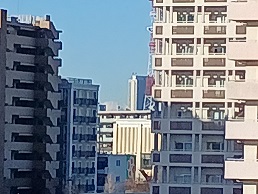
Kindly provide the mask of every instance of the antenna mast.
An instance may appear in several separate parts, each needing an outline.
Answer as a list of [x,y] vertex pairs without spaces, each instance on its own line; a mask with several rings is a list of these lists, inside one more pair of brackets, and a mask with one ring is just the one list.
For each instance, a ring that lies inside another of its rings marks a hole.
[[[155,43],[153,39],[153,27],[151,26],[146,28],[148,29],[147,30],[150,34],[149,51],[148,68],[147,72],[148,76],[146,80],[146,87],[144,103],[144,109],[146,110],[150,110],[154,111],[155,102],[152,96],[152,87],[154,84],[154,79],[152,67],[152,55],[154,54],[155,50]],[[152,5],[152,9],[150,13],[151,23],[152,26],[156,15],[156,13],[153,7],[153,0],[150,0]]]

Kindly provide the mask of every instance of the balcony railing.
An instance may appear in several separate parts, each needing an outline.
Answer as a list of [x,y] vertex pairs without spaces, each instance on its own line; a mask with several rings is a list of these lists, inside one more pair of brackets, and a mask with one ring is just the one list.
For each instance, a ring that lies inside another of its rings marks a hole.
[[194,26],[173,26],[172,29],[172,33],[175,34],[194,34]]
[[223,90],[204,90],[203,93],[203,98],[208,98],[221,99],[225,99],[225,91]]
[[193,65],[193,58],[174,58],[172,59],[171,60],[171,66],[179,66],[192,67]]
[[95,157],[96,153],[96,151],[76,151],[74,152],[73,152],[72,156],[75,158],[81,158],[85,157],[86,158],[91,157]]
[[203,65],[204,67],[213,66],[219,66],[224,67],[226,63],[226,59],[224,58],[204,58],[203,61]]
[[171,93],[171,98],[193,98],[193,90],[172,90]]
[[226,26],[205,26],[204,29],[204,34],[226,34]]
[[73,134],[73,140],[84,141],[97,141],[97,135],[93,134]]
[[75,104],[82,105],[95,105],[95,107],[98,103],[98,100],[96,99],[92,99],[80,98],[76,98],[75,100]]

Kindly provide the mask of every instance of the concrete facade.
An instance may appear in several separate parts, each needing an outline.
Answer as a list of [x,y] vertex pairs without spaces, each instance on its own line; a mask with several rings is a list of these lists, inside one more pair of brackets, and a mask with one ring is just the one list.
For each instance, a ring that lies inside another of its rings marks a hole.
[[8,194],[22,194],[49,193],[54,194],[60,192],[58,174],[59,164],[57,154],[59,151],[58,136],[60,132],[59,124],[61,113],[58,107],[58,102],[61,96],[58,90],[58,85],[61,80],[59,76],[58,70],[61,65],[61,61],[58,57],[59,50],[62,50],[62,43],[58,41],[60,32],[55,28],[48,15],[44,18],[36,17],[32,20],[18,20],[14,17],[7,18],[7,14],[5,10],[0,10],[0,88],[1,92],[0,97],[0,126],[1,130],[0,139],[0,143],[2,148],[0,154],[0,177],[5,179],[0,181],[1,192]]
[[[229,20],[227,11],[228,2],[224,0],[153,0],[153,6],[152,15],[155,15],[153,26],[153,36],[155,47],[152,66],[154,71],[155,85],[152,89],[153,97],[157,104],[152,116],[152,132],[155,133],[154,150],[152,154],[152,161],[154,165],[154,179],[151,188],[151,194],[205,194],[209,193],[218,194],[230,194],[241,193],[241,185],[224,179],[224,159],[229,157],[236,158],[241,157],[241,147],[236,142],[224,139],[225,122],[227,118],[237,114],[242,115],[242,104],[233,99],[228,99],[225,85],[233,78],[244,79],[245,67],[240,65],[236,67],[234,61],[228,59],[235,51],[230,52],[231,42],[236,41],[240,42],[248,30],[246,26]],[[239,50],[244,47],[232,47]]]
[[232,179],[243,183],[243,194],[256,194],[258,191],[257,183],[258,177],[256,173],[258,165],[258,132],[257,134],[258,124],[257,120],[258,116],[258,95],[257,91],[258,75],[258,57],[257,53],[258,39],[258,14],[255,10],[258,5],[258,1],[234,1],[229,2],[228,11],[228,18],[233,22],[239,25],[245,26],[246,32],[243,36],[241,42],[235,40],[228,43],[229,47],[227,51],[231,54],[227,56],[235,65],[236,70],[241,66],[245,69],[243,78],[238,80],[237,76],[229,81],[226,86],[226,94],[229,99],[237,100],[241,102],[241,106],[242,114],[236,114],[228,118],[226,125],[225,138],[229,140],[236,140],[243,149],[243,156],[240,158],[228,158],[225,162],[225,179]]
[[97,113],[98,101],[99,85],[92,84],[92,80],[86,79],[68,78],[68,80],[63,80],[60,86],[62,93],[62,103],[61,107],[62,111],[62,115],[61,119],[63,136],[65,142],[62,146],[64,155],[63,160],[63,165],[66,170],[64,183],[67,184],[71,181],[72,185],[77,187],[80,193],[95,193],[96,183],[96,156],[97,136],[96,132],[97,124]]

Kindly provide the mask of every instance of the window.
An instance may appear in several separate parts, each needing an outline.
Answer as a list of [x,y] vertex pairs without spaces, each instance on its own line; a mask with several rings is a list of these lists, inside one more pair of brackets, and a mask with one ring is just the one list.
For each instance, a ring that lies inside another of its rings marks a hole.
[[201,194],[223,194],[223,188],[201,188]]
[[224,143],[216,142],[207,142],[207,150],[214,151],[223,151],[224,149]]
[[[120,176],[116,176],[116,182],[120,182]],[[120,161],[119,160],[119,162],[120,162]]]
[[159,194],[159,186],[153,186],[152,189],[152,191],[153,189],[152,194]]
[[202,157],[201,162],[204,163],[216,163],[223,164],[224,162],[224,155],[202,155]]
[[206,183],[222,183],[222,176],[224,175],[206,175]]
[[170,154],[170,162],[173,163],[191,163],[192,161],[192,155],[188,154]]
[[120,160],[116,160],[116,166],[120,166]]
[[156,34],[158,35],[162,35],[163,33],[163,26],[156,26]]
[[162,90],[158,89],[154,91],[154,98],[161,98],[161,91]]
[[187,151],[191,151],[192,149],[192,143],[175,143],[175,148],[176,150]]
[[154,130],[160,130],[160,121],[154,121]]
[[97,92],[93,92],[93,95],[94,99],[97,99]]
[[175,183],[176,183],[180,184],[191,183],[191,174],[180,174],[182,175],[175,176]]
[[73,94],[73,102],[75,105],[76,99],[76,91],[74,91]]
[[191,188],[189,187],[169,187],[169,194],[191,194]]
[[177,118],[181,118],[183,114],[183,111],[182,110],[178,110],[177,113]]
[[152,158],[153,162],[160,162],[160,154],[156,153],[154,153]]
[[162,66],[162,58],[155,58],[155,66]]

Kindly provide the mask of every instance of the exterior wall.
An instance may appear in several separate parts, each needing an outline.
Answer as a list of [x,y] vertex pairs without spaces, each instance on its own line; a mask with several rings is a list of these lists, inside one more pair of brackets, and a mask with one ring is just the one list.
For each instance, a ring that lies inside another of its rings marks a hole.
[[[223,159],[229,157],[242,157],[238,146],[232,141],[224,140],[225,119],[242,112],[241,105],[232,99],[227,99],[225,86],[228,80],[235,78],[241,79],[246,68],[239,66],[235,68],[235,63],[227,58],[229,42],[236,38],[245,37],[245,28],[233,22],[229,22],[227,14],[227,1],[204,1],[154,0],[153,4],[155,16],[153,26],[153,35],[155,50],[152,57],[155,82],[152,93],[157,105],[152,117],[152,130],[155,134],[154,149],[152,156],[154,167],[154,180],[152,184],[151,194],[176,193],[193,194],[198,193],[202,194],[211,192],[216,193],[232,194],[241,188],[241,185],[223,179]],[[241,33],[238,28],[244,29]],[[161,141],[158,140],[161,135]]]
[[[0,123],[2,133],[0,139],[4,135],[5,142],[2,150],[5,156],[4,166],[0,164],[1,168],[0,173],[4,170],[4,176],[5,178],[3,192],[7,194],[18,193],[38,193],[43,190],[49,193],[53,194],[60,190],[59,179],[57,172],[59,165],[57,155],[59,148],[57,137],[60,133],[59,122],[61,113],[57,106],[60,99],[60,94],[58,90],[58,85],[60,82],[60,78],[58,74],[58,69],[61,65],[61,61],[54,59],[62,48],[62,43],[57,41],[59,32],[55,28],[49,17],[36,19],[32,22],[23,23],[18,21],[13,16],[6,22],[6,12],[1,10],[1,36],[1,57],[0,68],[2,75],[0,79],[1,83],[0,88],[2,91],[0,97],[0,110],[5,114],[1,114]],[[45,23],[44,29],[37,25],[40,23]],[[5,107],[3,111],[3,103]]]
[[[240,45],[237,41],[229,42],[229,53],[228,58],[234,62],[236,67],[241,64],[245,70],[245,75],[241,80],[233,79],[226,85],[227,89],[227,96],[229,99],[240,100],[242,101],[242,115],[234,115],[228,119],[226,127],[226,139],[232,140],[230,139],[238,140],[239,145],[243,147],[243,156],[240,158],[228,158],[225,162],[225,178],[236,180],[243,183],[243,194],[257,194],[257,185],[256,183],[258,178],[255,172],[258,165],[257,159],[258,137],[256,132],[257,130],[257,119],[258,105],[257,101],[258,97],[255,87],[258,80],[258,60],[257,53],[255,50],[257,46],[258,36],[258,24],[257,26],[258,17],[257,13],[253,13],[253,11],[257,5],[257,1],[247,1],[243,2],[230,2],[228,7],[229,13],[228,17],[235,23],[246,26],[246,33]],[[240,46],[244,52],[234,47],[236,46]],[[236,90],[241,91],[242,93],[234,91]],[[243,129],[245,129],[245,133],[243,133]],[[238,14],[235,13],[237,10]]]
[[92,193],[95,191],[96,179],[96,169],[96,143],[97,137],[96,133],[97,123],[97,115],[98,97],[99,85],[92,85],[92,80],[84,79],[69,78],[68,80],[63,80],[63,82],[60,86],[63,95],[63,99],[62,113],[63,111],[62,129],[66,131],[67,136],[65,137],[67,140],[67,145],[64,145],[66,152],[66,180],[72,180],[72,185],[76,185],[80,191],[80,193]]
[[150,157],[151,151],[154,147],[153,140],[153,135],[151,134],[151,130],[150,111],[99,111],[100,123],[100,127],[98,133],[98,148],[100,153],[117,154],[125,154],[136,155],[136,178],[140,177],[141,179],[145,179],[138,170],[142,169],[146,171],[149,175],[151,174]]
[[[0,148],[4,148],[4,134],[5,130],[3,130],[5,125],[5,82],[6,76],[5,72],[6,56],[6,34],[7,28],[6,23],[7,15],[7,11],[3,10],[0,10],[0,92],[0,113],[1,111],[0,118],[0,130],[1,128],[0,132]],[[4,175],[4,149],[0,149],[0,190],[5,192],[4,187],[4,179],[3,181]]]

